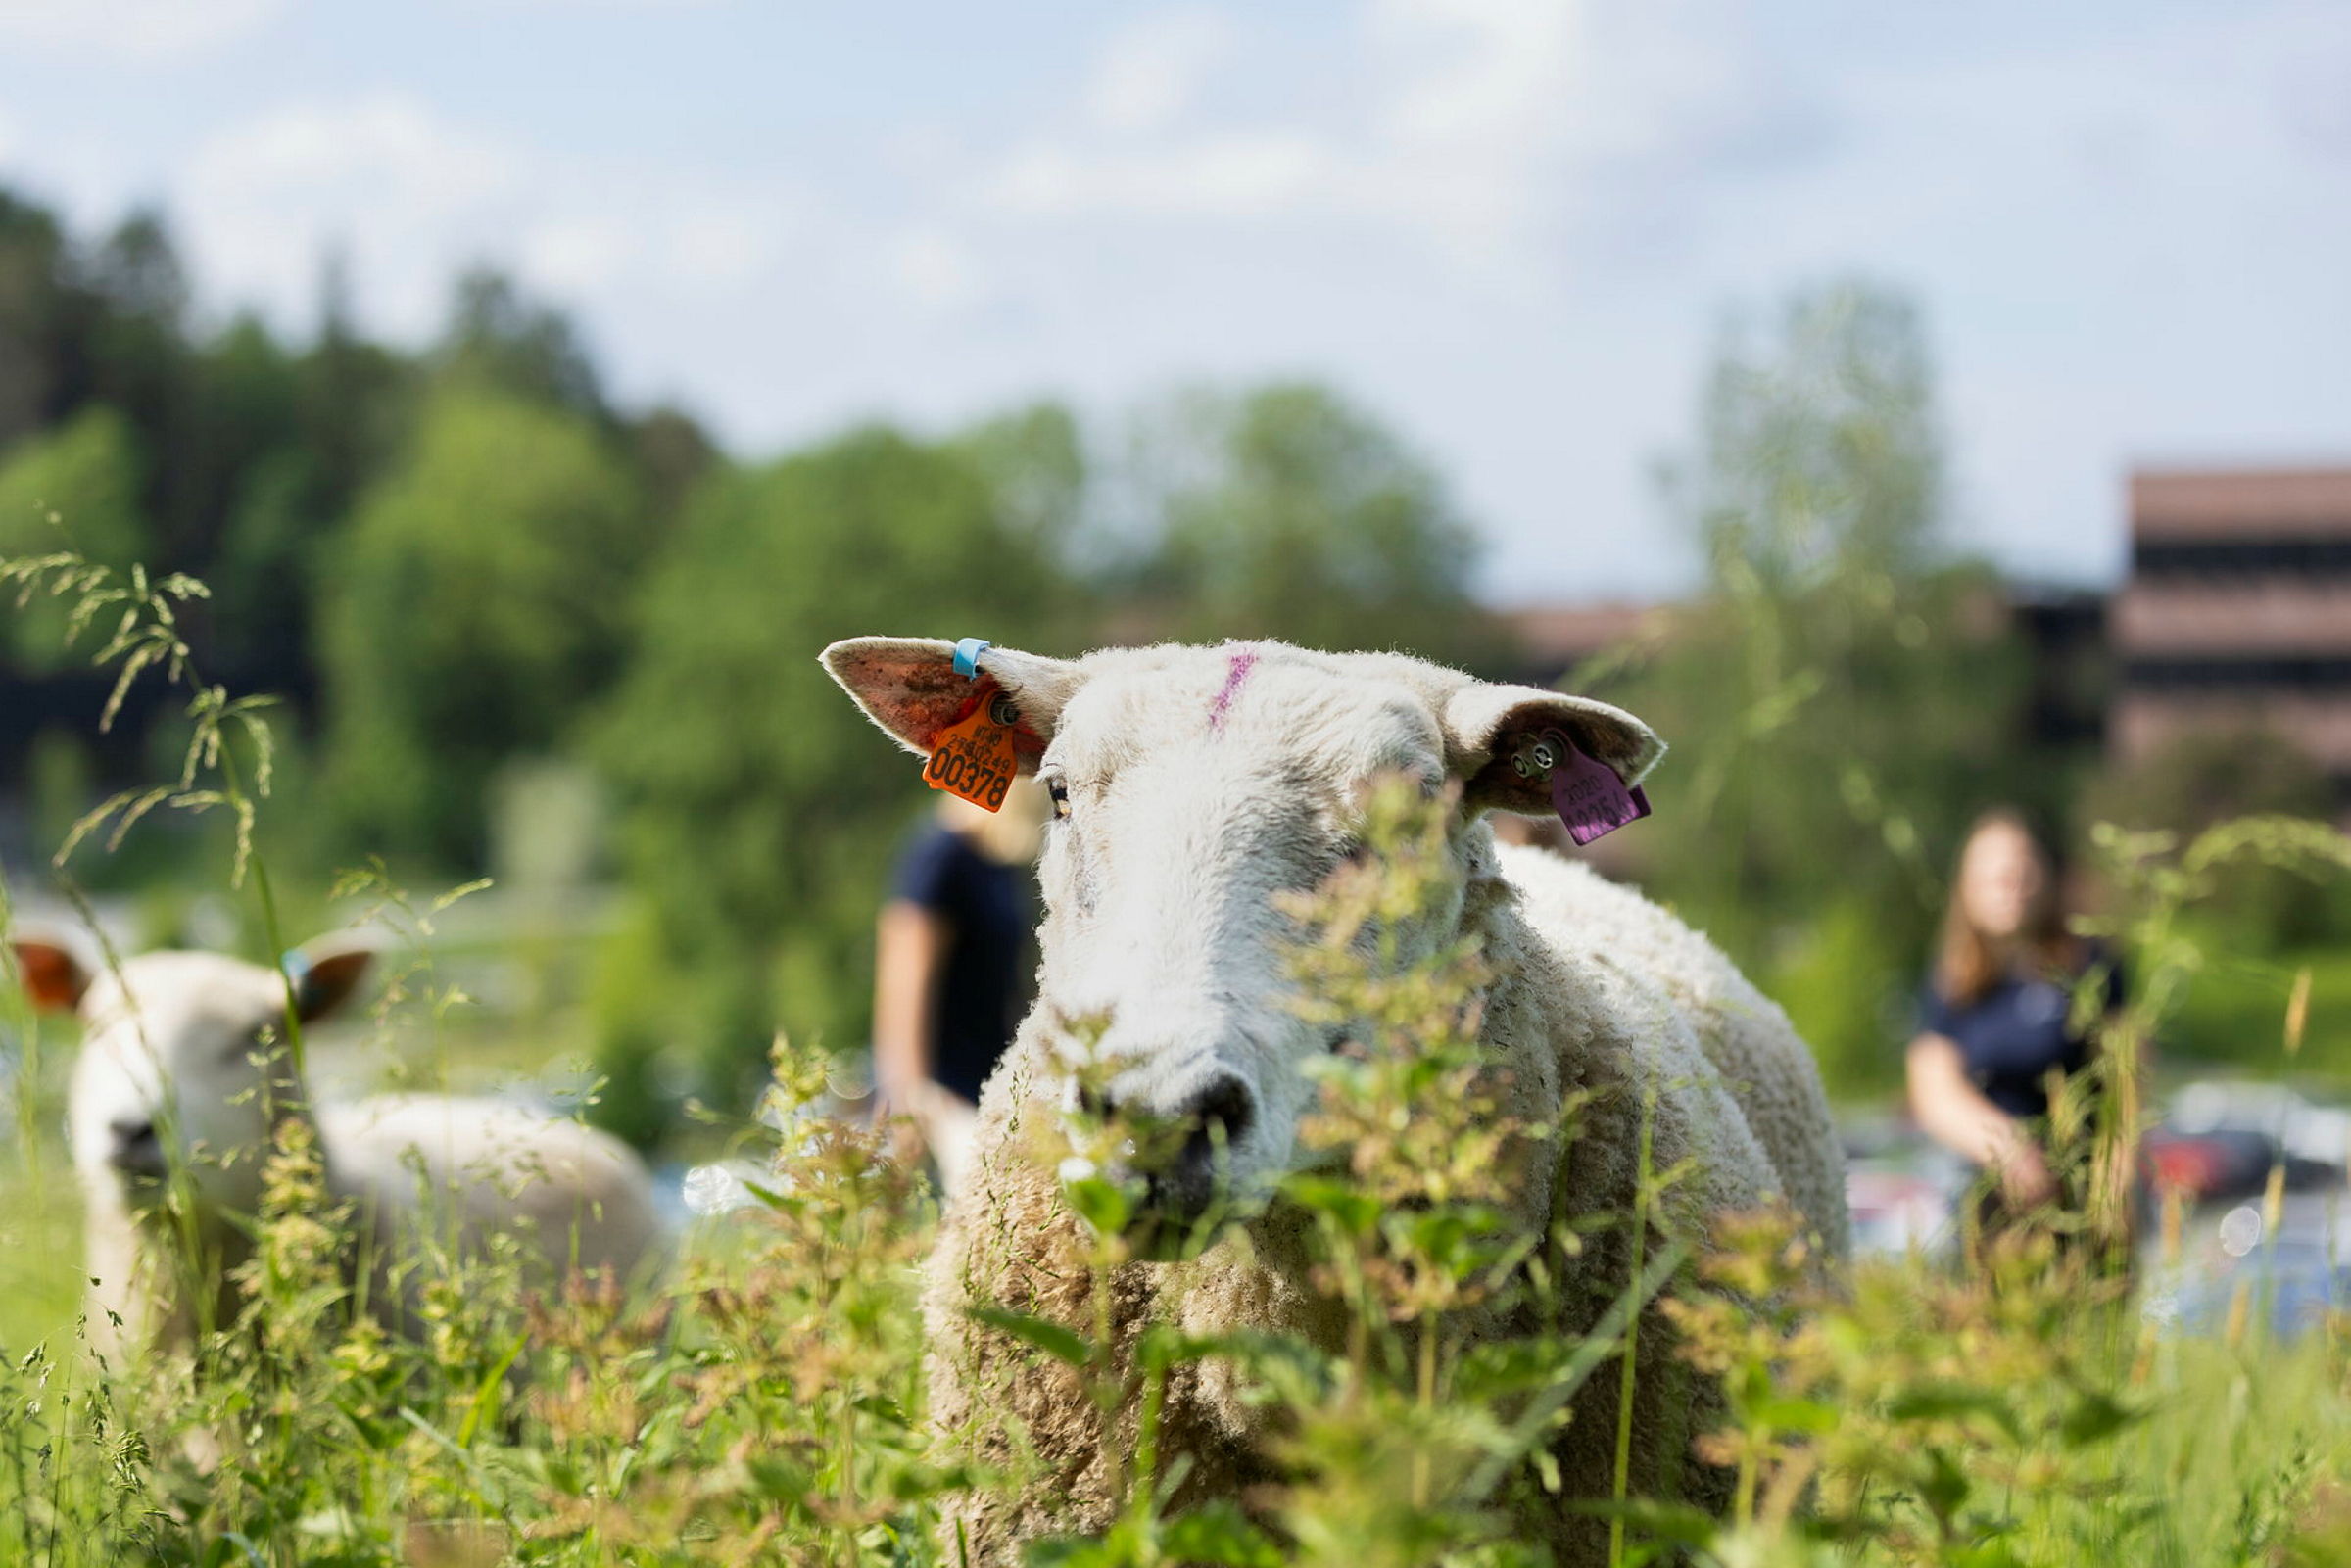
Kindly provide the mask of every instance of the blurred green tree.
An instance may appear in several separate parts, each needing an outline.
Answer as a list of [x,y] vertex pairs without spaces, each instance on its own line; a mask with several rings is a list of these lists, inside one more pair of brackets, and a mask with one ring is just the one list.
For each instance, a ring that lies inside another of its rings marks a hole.
[[627,422],[624,436],[632,461],[643,478],[652,514],[664,529],[672,526],[696,488],[721,461],[721,455],[707,434],[690,414],[664,404]]
[[484,384],[600,420],[609,417],[600,380],[576,328],[562,312],[530,299],[512,279],[492,269],[476,269],[463,275],[456,284],[451,321],[433,359],[448,379]]
[[[128,421],[114,408],[94,404],[61,426],[19,442],[0,464],[0,556],[30,556],[70,549],[118,569],[150,559],[154,540],[141,501],[144,472],[143,458]],[[105,631],[83,631],[78,652],[65,644],[66,607],[37,597],[21,612],[11,599],[0,612],[6,623],[5,653],[21,671],[52,671],[94,651]]]
[[330,254],[322,264],[319,281],[318,337],[301,361],[298,410],[302,451],[316,466],[317,500],[321,516],[341,518],[354,506],[362,491],[383,471],[411,437],[424,374],[412,360],[393,350],[366,340],[354,324],[347,270],[339,255]]
[[223,670],[256,677],[271,690],[288,691],[296,685],[286,664],[300,660],[309,582],[292,564],[299,549],[324,531],[324,520],[305,507],[288,507],[290,481],[314,466],[300,446],[300,362],[256,319],[241,316],[215,340],[192,354],[187,373],[195,395],[177,429],[181,474],[177,489],[189,536],[175,554],[207,579],[216,595],[205,619],[208,650]]
[[150,568],[188,571],[207,561],[219,511],[202,418],[208,411],[187,334],[190,288],[173,240],[160,213],[135,210],[98,242],[80,250],[71,263],[86,304],[77,335],[83,396],[120,409],[151,458],[141,498],[156,534]]
[[68,240],[53,213],[0,188],[0,451],[65,412],[73,395],[72,338],[84,313],[83,305],[68,276]]
[[1091,521],[1087,510],[1091,473],[1078,420],[1064,404],[1040,402],[984,421],[955,438],[953,449],[970,459],[990,491],[1000,523],[1009,537],[1029,547],[1057,556],[1080,551]]
[[[2079,811],[2081,829],[2105,821],[2130,829],[2168,831],[2187,839],[2206,828],[2239,817],[2269,813],[2326,820],[2336,815],[2336,792],[2324,768],[2301,746],[2279,732],[2251,724],[2185,732],[2135,761],[2117,760],[2101,771],[2083,793]],[[2222,869],[2216,889],[2195,915],[2210,927],[2208,941],[2215,950],[2235,957],[2271,957],[2295,948],[2342,939],[2351,912],[2341,883],[2320,883],[2293,870],[2247,861]],[[2263,1037],[2258,1049],[2266,1054],[2275,1043]]]
[[768,466],[720,474],[696,499],[648,589],[636,661],[599,726],[596,752],[622,800],[624,862],[664,955],[629,959],[630,971],[666,977],[657,1005],[607,996],[605,1071],[624,1084],[642,1080],[646,1016],[658,1013],[666,1039],[697,1047],[704,1088],[723,1104],[744,1105],[776,1025],[840,1049],[862,1045],[869,1004],[871,928],[895,842],[927,799],[915,762],[868,725],[820,669],[815,656],[832,640],[867,634],[976,636],[1046,651],[1074,651],[1089,614],[1055,546],[1059,501],[1039,502],[1078,481],[1057,415],[1035,412],[942,443],[923,443],[888,429],[863,429]]
[[1954,558],[1943,534],[1943,464],[1929,361],[1916,310],[1896,293],[1841,282],[1796,294],[1770,334],[1730,333],[1707,384],[1695,452],[1665,470],[1667,496],[1705,550],[1708,592],[1629,689],[1609,694],[1640,710],[1678,750],[1656,777],[1654,889],[1680,906],[1788,1003],[1839,1092],[1884,1084],[1897,1070],[1904,1000],[1917,982],[1957,837],[1976,810],[2000,799],[2046,806],[2047,785],[2022,749],[2026,666],[1991,573]]
[[1434,474],[1372,417],[1325,387],[1303,383],[1271,385],[1238,395],[1195,389],[1145,417],[1137,434],[1134,468],[1144,533],[1138,558],[1121,575],[1151,634],[1195,641],[1267,637],[1331,649],[1390,648],[1473,667],[1489,662],[1500,644],[1497,627],[1471,597],[1476,536],[1452,510]]
[[211,632],[210,647],[238,689],[271,691],[306,703],[312,694],[310,631],[318,558],[332,537],[333,522],[320,509],[317,460],[312,451],[290,445],[247,463],[239,474],[220,542],[205,575],[215,594],[205,618]]
[[557,747],[583,706],[617,675],[631,594],[652,548],[644,503],[631,472],[590,424],[575,413],[459,383],[432,395],[411,449],[362,502],[325,571],[319,619],[326,695],[329,791],[347,825],[371,847],[425,853],[446,867],[476,867],[483,851],[484,788],[503,758]]
[[214,658],[238,688],[282,693],[308,711],[319,688],[312,618],[319,595],[320,563],[363,494],[403,455],[413,437],[425,375],[413,360],[360,336],[351,323],[342,265],[330,257],[321,273],[319,334],[309,348],[290,356],[258,327],[241,321],[206,350],[196,373],[207,406],[207,451],[198,457],[215,476],[220,515],[204,573],[216,592],[208,622]]

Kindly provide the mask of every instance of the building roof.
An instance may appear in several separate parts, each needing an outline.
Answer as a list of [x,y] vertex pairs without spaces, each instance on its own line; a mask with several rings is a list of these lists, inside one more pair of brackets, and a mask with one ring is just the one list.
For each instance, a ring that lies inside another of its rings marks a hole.
[[2351,539],[2351,467],[2240,470],[2140,470],[2130,477],[2133,534],[2138,540],[2322,537]]
[[1626,642],[1659,641],[1669,628],[1676,607],[1668,604],[1603,603],[1565,606],[1550,605],[1526,606],[1503,611],[1501,617],[1528,657],[1538,663],[1566,666]]

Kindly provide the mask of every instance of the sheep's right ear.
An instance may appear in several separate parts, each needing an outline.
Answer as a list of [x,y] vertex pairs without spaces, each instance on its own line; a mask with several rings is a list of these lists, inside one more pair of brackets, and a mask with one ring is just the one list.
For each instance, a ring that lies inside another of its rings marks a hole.
[[1448,698],[1441,713],[1453,773],[1463,781],[1465,801],[1475,810],[1494,809],[1541,817],[1556,809],[1548,776],[1519,774],[1512,759],[1520,747],[1551,730],[1562,732],[1582,753],[1613,771],[1624,789],[1636,787],[1666,747],[1646,724],[1629,713],[1597,700],[1530,687],[1469,682]]
[[74,1011],[89,985],[90,975],[76,956],[62,943],[36,937],[18,935],[9,939],[19,982],[36,1008],[46,1011]]
[[321,942],[297,949],[285,956],[286,971],[293,982],[296,1015],[306,1025],[330,1015],[345,1005],[357,991],[375,956],[371,948],[342,943],[330,944]]
[[958,645],[941,640],[866,637],[832,643],[820,656],[825,669],[870,718],[910,751],[927,756],[936,747],[941,733],[968,715],[990,684],[1009,697],[1019,716],[1014,728],[1014,747],[1023,772],[1032,772],[1052,736],[1063,708],[1083,681],[1075,663],[984,644],[972,658],[970,674],[957,666]]

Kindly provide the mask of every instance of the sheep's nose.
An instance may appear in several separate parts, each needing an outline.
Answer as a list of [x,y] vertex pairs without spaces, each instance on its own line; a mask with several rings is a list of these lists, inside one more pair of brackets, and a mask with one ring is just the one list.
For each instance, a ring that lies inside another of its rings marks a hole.
[[116,1168],[126,1173],[149,1176],[160,1176],[165,1173],[161,1148],[156,1125],[152,1118],[121,1118],[110,1122],[111,1145],[107,1159]]
[[1225,1073],[1210,1080],[1192,1094],[1175,1116],[1184,1140],[1167,1164],[1149,1175],[1150,1206],[1169,1218],[1183,1220],[1199,1217],[1216,1198],[1229,1153],[1247,1135],[1255,1117],[1254,1097],[1240,1078]]

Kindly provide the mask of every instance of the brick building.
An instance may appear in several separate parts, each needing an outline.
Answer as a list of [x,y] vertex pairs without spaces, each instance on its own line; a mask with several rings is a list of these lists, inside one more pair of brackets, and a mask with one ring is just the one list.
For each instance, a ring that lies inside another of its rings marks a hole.
[[2139,472],[2130,482],[2132,559],[2129,579],[2114,600],[2108,623],[2118,675],[2110,731],[2112,744],[2126,758],[2141,757],[2186,730],[2261,726],[2275,730],[2311,752],[2351,800],[2351,467],[2334,469]]

